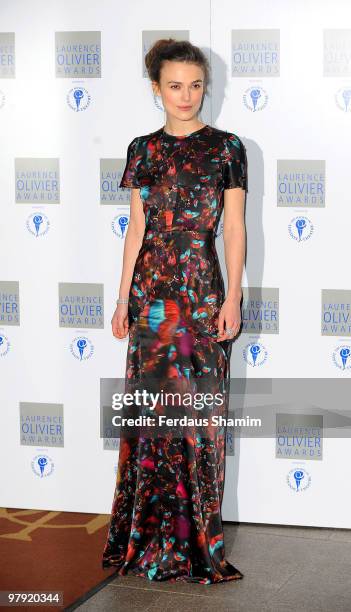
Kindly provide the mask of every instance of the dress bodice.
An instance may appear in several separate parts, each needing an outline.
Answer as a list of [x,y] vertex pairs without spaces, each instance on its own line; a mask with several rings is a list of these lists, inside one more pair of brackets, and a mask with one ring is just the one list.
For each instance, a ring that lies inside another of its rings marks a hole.
[[185,136],[175,136],[165,132],[163,128],[149,134],[133,138],[128,147],[126,165],[119,187],[139,187],[145,216],[146,231],[216,231],[223,208],[223,197],[224,189],[239,187],[247,191],[247,163],[244,145],[236,134],[207,125]]

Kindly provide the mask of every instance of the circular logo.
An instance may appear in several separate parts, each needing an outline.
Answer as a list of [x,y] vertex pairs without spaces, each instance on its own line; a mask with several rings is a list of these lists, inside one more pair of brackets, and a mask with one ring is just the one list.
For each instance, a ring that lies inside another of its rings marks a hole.
[[51,458],[47,455],[43,454],[39,454],[34,457],[31,463],[32,469],[37,476],[41,478],[46,477],[51,475],[54,469],[54,463]]
[[294,491],[298,493],[303,491],[307,489],[310,485],[311,481],[311,477],[305,469],[301,467],[290,470],[287,476],[287,483],[290,488]]
[[267,350],[262,343],[258,342],[253,342],[246,345],[243,350],[243,356],[246,363],[254,367],[257,366],[262,366],[265,362],[267,360],[268,356]]
[[11,345],[11,344],[7,336],[1,333],[0,334],[0,357],[5,357],[8,353],[10,349]]
[[342,111],[347,113],[351,112],[351,87],[343,87],[338,90],[335,95],[335,102],[337,107]]
[[335,366],[341,370],[345,371],[351,369],[351,345],[344,344],[339,346],[334,349],[332,356],[332,360]]
[[29,215],[26,222],[26,226],[29,232],[36,237],[44,236],[48,231],[50,227],[50,222],[48,218],[44,213],[40,212],[40,213],[36,212]]
[[80,112],[86,110],[89,105],[91,101],[91,97],[87,90],[83,87],[75,87],[70,89],[67,95],[67,103],[70,108],[76,112]]
[[267,106],[268,100],[268,95],[266,91],[260,86],[253,86],[245,90],[243,97],[243,102],[247,109],[253,112],[261,111]]
[[74,357],[80,361],[87,360],[91,358],[94,352],[94,347],[91,341],[88,337],[82,336],[76,336],[70,344],[70,349],[71,353]]
[[302,216],[298,216],[293,218],[290,222],[288,226],[288,230],[291,237],[298,242],[303,242],[311,238],[313,233],[314,229],[312,222],[306,217]]
[[119,237],[123,239],[124,238],[127,231],[127,229],[129,221],[129,215],[124,214],[120,214],[115,217],[112,222],[112,229],[115,234]]

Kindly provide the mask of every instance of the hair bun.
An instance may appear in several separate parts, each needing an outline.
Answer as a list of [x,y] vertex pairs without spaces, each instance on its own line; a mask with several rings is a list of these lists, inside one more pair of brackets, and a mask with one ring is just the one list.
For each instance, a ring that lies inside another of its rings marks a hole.
[[202,50],[187,40],[177,40],[173,38],[163,38],[155,41],[145,56],[145,64],[150,80],[155,82],[160,83],[160,76],[162,65],[165,60],[192,63],[201,67],[204,73],[204,93],[207,94],[207,88],[210,78],[210,66],[207,58]]
[[151,67],[154,60],[160,52],[167,49],[170,45],[176,42],[176,40],[172,38],[166,39],[159,39],[154,43],[145,57],[145,65],[148,71]]

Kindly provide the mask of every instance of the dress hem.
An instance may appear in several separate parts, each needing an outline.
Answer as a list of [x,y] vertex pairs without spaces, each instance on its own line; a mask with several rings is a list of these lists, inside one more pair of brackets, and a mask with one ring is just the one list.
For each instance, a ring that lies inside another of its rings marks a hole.
[[204,576],[192,576],[188,574],[172,575],[165,576],[164,574],[159,577],[155,576],[150,577],[147,573],[147,571],[132,567],[126,568],[124,567],[124,563],[118,562],[114,563],[114,561],[102,560],[102,570],[112,567],[116,567],[116,574],[119,576],[133,575],[150,581],[151,582],[169,582],[173,583],[178,582],[188,582],[208,585],[222,583],[234,580],[241,580],[245,575],[233,566],[232,567],[235,573],[227,575],[223,575],[217,574],[212,578]]

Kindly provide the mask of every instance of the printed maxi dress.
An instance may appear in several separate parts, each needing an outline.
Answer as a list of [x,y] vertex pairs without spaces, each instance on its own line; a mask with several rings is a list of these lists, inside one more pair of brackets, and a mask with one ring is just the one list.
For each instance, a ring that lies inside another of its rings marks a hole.
[[[152,133],[134,138],[128,146],[126,165],[119,187],[139,187],[145,218],[145,233],[135,264],[129,295],[128,318],[130,326],[126,365],[126,379],[156,380],[161,390],[170,381],[181,389],[184,382],[200,381],[207,392],[228,388],[232,339],[216,342],[219,312],[225,298],[225,289],[215,245],[215,240],[224,203],[224,190],[238,187],[247,191],[247,160],[244,145],[236,134],[207,125],[184,136],[169,135],[163,127]],[[242,578],[243,574],[226,559],[221,514],[225,468],[225,427],[209,426],[207,433],[190,427],[183,435],[129,436],[121,434],[117,477],[107,538],[102,557],[102,567],[115,566],[119,575],[130,573],[156,581],[179,580],[209,584]],[[226,418],[228,406],[227,400],[216,412]]]

